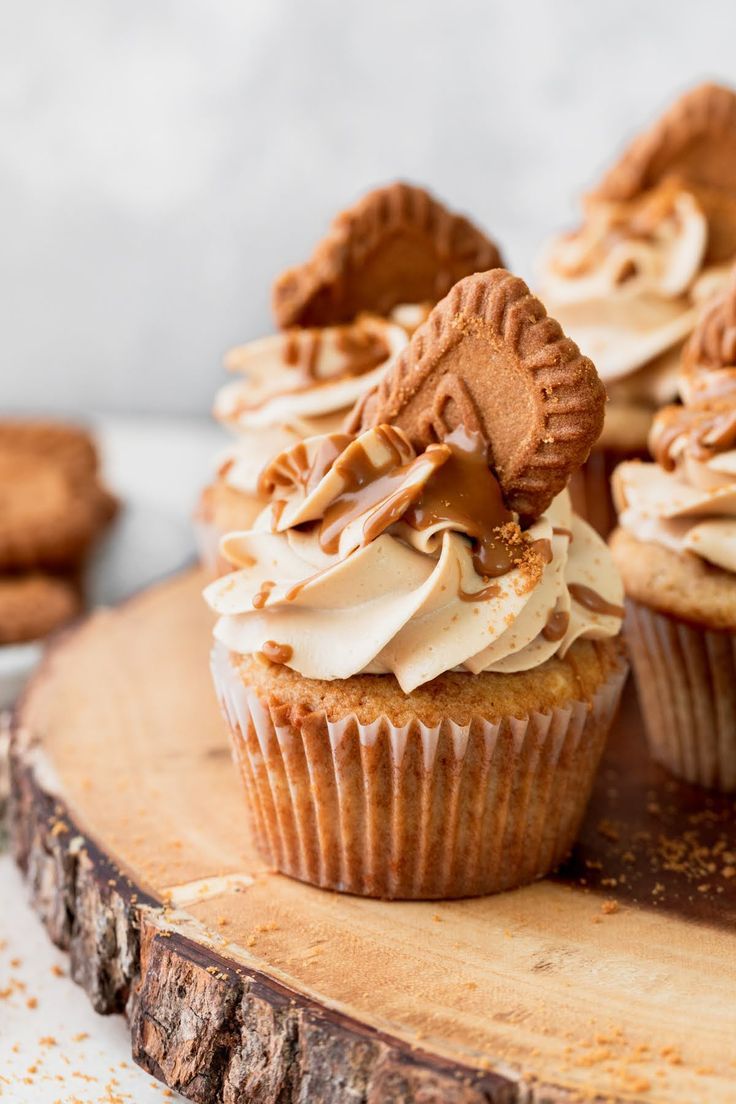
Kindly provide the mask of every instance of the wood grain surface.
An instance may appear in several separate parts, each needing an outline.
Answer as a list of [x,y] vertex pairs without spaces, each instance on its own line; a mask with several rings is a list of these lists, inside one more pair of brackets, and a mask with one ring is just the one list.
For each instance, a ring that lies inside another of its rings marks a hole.
[[677,784],[647,759],[632,687],[605,757],[579,845],[556,878],[495,897],[450,902],[390,903],[327,893],[268,872],[250,847],[239,786],[207,673],[210,618],[199,597],[202,579],[193,571],[161,584],[116,610],[98,613],[56,644],[17,711],[12,758],[11,834],[37,909],[56,943],[70,950],[73,972],[100,1011],[126,1010],[131,1027],[133,1055],[150,1072],[197,1101],[498,1102],[601,1100],[724,1104],[736,1100],[736,833],[733,801]]

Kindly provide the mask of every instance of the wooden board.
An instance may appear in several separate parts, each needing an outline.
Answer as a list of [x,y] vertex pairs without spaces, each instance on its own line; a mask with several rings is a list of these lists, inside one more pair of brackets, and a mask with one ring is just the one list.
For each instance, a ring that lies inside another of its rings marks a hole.
[[633,693],[628,693],[576,852],[558,877],[496,897],[443,903],[388,903],[326,893],[269,873],[249,847],[241,794],[207,672],[210,622],[199,596],[202,580],[194,571],[160,585],[115,611],[98,613],[56,645],[18,710],[13,752],[12,838],[36,905],[54,941],[71,951],[72,970],[100,1011],[127,1010],[135,1061],[196,1101],[484,1102],[496,1104],[597,1099],[719,1104],[736,1100],[736,836],[733,801],[677,784],[646,758]]

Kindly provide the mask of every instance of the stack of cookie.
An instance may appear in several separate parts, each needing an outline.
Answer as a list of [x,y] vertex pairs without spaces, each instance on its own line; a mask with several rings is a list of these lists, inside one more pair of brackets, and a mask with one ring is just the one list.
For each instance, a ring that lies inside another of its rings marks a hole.
[[100,482],[98,456],[90,435],[81,428],[52,422],[11,420],[0,423],[0,645],[29,641],[43,637],[78,614],[82,601],[81,581],[84,563],[94,543],[116,512],[117,502]]

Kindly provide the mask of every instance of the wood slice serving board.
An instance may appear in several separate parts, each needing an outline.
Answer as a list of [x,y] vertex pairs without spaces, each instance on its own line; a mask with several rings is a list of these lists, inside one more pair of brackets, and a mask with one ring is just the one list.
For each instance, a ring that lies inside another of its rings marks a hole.
[[200,599],[201,577],[192,571],[158,586],[115,611],[98,613],[56,644],[18,709],[13,751],[12,837],[35,903],[54,941],[70,950],[73,973],[100,1011],[126,1010],[136,1062],[196,1101],[417,1102],[673,1101],[692,1104],[736,1101],[736,837],[733,801],[677,784],[647,759],[632,689],[628,693],[575,855],[556,878],[495,897],[452,902],[388,903],[323,892],[268,872],[249,846],[240,790],[208,676],[209,616]]

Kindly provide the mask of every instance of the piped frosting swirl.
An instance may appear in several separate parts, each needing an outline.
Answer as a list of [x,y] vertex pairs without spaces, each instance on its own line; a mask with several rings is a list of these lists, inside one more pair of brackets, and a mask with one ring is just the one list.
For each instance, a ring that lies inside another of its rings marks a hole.
[[565,328],[593,359],[603,379],[610,384],[625,381],[634,373],[646,376],[636,386],[652,403],[671,400],[676,394],[677,361],[667,353],[676,352],[695,326],[698,305],[726,279],[726,267],[703,267],[708,237],[708,222],[696,196],[678,181],[669,179],[632,199],[618,202],[592,197],[586,202],[586,217],[581,229],[553,240],[542,260],[540,274],[543,298]]
[[266,466],[260,484],[271,499],[251,531],[228,534],[220,551],[237,570],[208,587],[205,598],[219,617],[214,635],[234,652],[274,655],[307,678],[336,679],[359,673],[393,673],[406,693],[448,670],[513,672],[528,670],[556,654],[564,655],[577,637],[614,637],[621,627],[622,587],[605,545],[586,523],[572,515],[566,491],[526,531],[504,503],[498,483],[487,462],[488,446],[481,436],[459,427],[444,440],[417,451],[399,428],[378,424],[357,436],[323,435],[301,442]]
[[736,368],[733,363],[730,329],[733,316],[736,286],[732,280],[728,290],[707,307],[684,354],[681,387],[684,404],[665,407],[655,416],[648,441],[655,463],[630,462],[619,466],[613,477],[614,498],[620,513],[619,524],[638,539],[657,543],[679,553],[691,553],[726,571],[736,572]]
[[353,323],[336,326],[289,330],[248,343],[229,352],[225,366],[237,377],[217,391],[214,408],[215,417],[239,436],[219,459],[219,472],[227,484],[250,495],[258,494],[258,478],[265,459],[288,448],[296,441],[337,429],[354,402],[379,382],[383,373],[406,345],[413,328],[428,314],[428,307],[408,305],[395,310],[400,322],[369,314],[360,315]]

